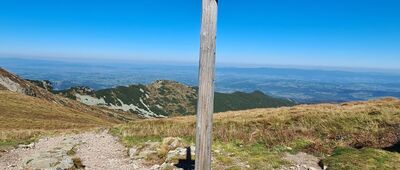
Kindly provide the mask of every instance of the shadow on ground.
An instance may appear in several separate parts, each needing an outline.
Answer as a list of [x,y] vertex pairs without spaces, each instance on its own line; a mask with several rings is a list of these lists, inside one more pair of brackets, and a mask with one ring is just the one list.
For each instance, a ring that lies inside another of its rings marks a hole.
[[175,167],[181,168],[185,170],[194,170],[195,162],[195,160],[192,160],[191,155],[191,149],[192,148],[188,147],[186,149],[186,159],[180,159],[178,163],[174,165],[177,166]]
[[383,149],[387,151],[400,153],[400,140],[399,142],[389,147],[383,148]]

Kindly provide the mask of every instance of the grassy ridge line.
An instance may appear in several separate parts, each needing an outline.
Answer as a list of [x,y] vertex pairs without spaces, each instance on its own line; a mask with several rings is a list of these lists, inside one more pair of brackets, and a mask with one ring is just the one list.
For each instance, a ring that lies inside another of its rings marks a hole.
[[[372,101],[335,104],[305,105],[272,109],[257,109],[241,111],[219,113],[214,115],[214,120],[213,137],[215,141],[226,142],[234,142],[244,144],[263,144],[269,147],[281,145],[289,146],[301,143],[305,145],[303,149],[310,152],[329,153],[337,146],[353,146],[386,147],[397,142],[400,131],[400,100],[396,99],[389,98]],[[134,121],[128,124],[120,125],[114,129],[124,138],[131,137],[139,138],[154,137],[162,137],[175,136],[189,138],[193,138],[195,128],[195,116],[179,117],[167,119]]]

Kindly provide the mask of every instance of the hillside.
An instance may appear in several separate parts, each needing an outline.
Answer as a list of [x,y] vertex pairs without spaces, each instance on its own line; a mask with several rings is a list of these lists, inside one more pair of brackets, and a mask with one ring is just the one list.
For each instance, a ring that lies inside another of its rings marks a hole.
[[35,139],[40,136],[46,134],[58,134],[68,132],[85,130],[100,127],[109,127],[120,121],[97,114],[94,112],[85,112],[42,99],[13,92],[6,90],[0,90],[0,150],[12,146],[22,143],[25,143]]
[[91,107],[63,97],[55,95],[46,90],[39,87],[5,70],[0,68],[0,148],[9,146],[35,139],[42,134],[57,133],[101,127],[109,127],[116,124],[135,119],[131,114],[105,109],[100,109],[96,107]]
[[91,113],[89,114],[96,113],[100,117],[107,119],[116,123],[121,122],[132,120],[136,118],[134,115],[98,107],[91,107],[69,99],[62,96],[56,95],[50,92],[52,88],[49,81],[45,81],[25,80],[1,68],[0,69],[0,90],[6,90],[18,93],[18,94],[30,96],[47,101],[53,103],[79,111],[83,113]]
[[113,124],[114,120],[103,117],[95,113],[87,112],[83,113],[80,111],[75,109],[62,106],[52,102],[29,96],[16,93],[10,91],[0,90],[0,130],[6,130],[37,129],[54,130],[61,129],[86,128],[104,126],[104,125],[109,126]]
[[[214,142],[213,149],[215,160],[214,165],[215,169],[224,169],[228,167],[239,169],[245,169],[243,163],[248,162],[250,169],[278,169],[289,164],[286,159],[286,154],[295,154],[299,152],[304,152],[317,157],[315,162],[333,169],[400,169],[400,153],[384,151],[383,148],[392,148],[391,151],[400,151],[395,149],[400,141],[400,99],[388,98],[377,100],[336,104],[303,105],[270,109],[258,109],[226,112],[215,114],[214,118],[213,137]],[[121,137],[126,145],[131,146],[142,145],[140,141],[144,143],[149,140],[160,141],[167,137],[180,137],[186,140],[189,145],[194,142],[195,116],[187,116],[155,120],[139,120],[124,125],[120,125],[113,129],[114,133]],[[303,156],[291,156],[298,159]]]
[[[115,88],[105,89],[96,91],[86,87],[74,87],[67,90],[59,91],[54,92],[64,96],[92,106],[102,106],[111,109],[127,111],[138,114],[142,117],[148,118],[153,117],[160,117],[186,115],[192,115],[196,113],[197,92],[196,88],[185,85],[177,82],[164,80],[160,80],[147,85],[141,85],[119,86]],[[288,106],[294,105],[294,103],[286,99],[282,99],[274,98],[257,91],[252,93],[234,92],[236,93],[215,93],[215,112],[221,112],[231,110],[239,110],[257,108],[262,108]]]
[[293,106],[294,102],[291,101],[286,99],[275,98],[264,94],[263,92],[259,91],[254,91],[256,92],[248,93],[241,92],[227,93],[222,93],[216,92],[214,96],[215,98],[215,106],[214,108],[215,112],[220,112],[240,110],[244,110],[258,108],[273,108],[285,106]]
[[0,90],[6,90],[8,89],[0,84]]

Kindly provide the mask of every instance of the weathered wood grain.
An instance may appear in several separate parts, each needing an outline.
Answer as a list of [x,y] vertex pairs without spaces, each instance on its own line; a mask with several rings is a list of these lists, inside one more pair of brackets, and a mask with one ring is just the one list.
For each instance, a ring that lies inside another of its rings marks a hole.
[[196,155],[195,170],[211,170],[211,153],[212,131],[213,108],[214,102],[214,84],[215,66],[216,44],[217,16],[218,4],[218,0],[202,0],[202,14],[201,37],[200,53],[199,74],[199,85],[198,104],[197,115],[196,138]]

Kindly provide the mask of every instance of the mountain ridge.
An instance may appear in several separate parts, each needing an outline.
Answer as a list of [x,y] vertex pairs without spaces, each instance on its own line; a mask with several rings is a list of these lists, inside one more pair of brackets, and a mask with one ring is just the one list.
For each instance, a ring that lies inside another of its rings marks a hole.
[[[142,117],[147,118],[155,117],[160,118],[171,116],[192,115],[196,113],[197,97],[197,88],[186,85],[175,81],[167,80],[158,80],[146,85],[141,84],[137,84],[126,86],[119,86],[112,88],[98,90],[94,90],[88,87],[73,87],[66,90],[54,91],[56,93],[92,106],[99,106],[117,110],[121,110],[138,114]],[[237,92],[231,93],[225,93],[215,92],[215,112],[220,112],[232,110],[239,110],[257,108],[263,108],[287,106],[295,105],[295,103],[286,99],[276,98],[266,95],[260,91],[256,91],[252,93]]]

